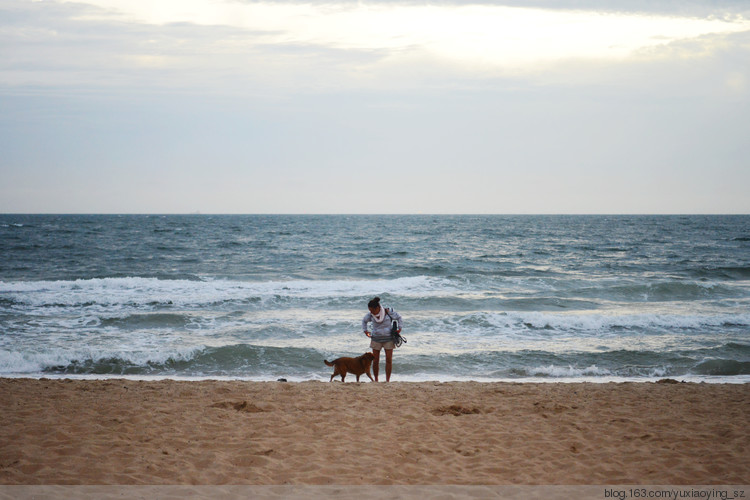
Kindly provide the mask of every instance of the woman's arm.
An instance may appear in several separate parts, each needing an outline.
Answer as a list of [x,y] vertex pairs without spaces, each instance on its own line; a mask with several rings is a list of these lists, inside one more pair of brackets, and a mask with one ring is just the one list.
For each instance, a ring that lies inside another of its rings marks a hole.
[[362,328],[363,332],[368,333],[368,324],[372,319],[372,314],[368,312],[364,317],[362,321]]

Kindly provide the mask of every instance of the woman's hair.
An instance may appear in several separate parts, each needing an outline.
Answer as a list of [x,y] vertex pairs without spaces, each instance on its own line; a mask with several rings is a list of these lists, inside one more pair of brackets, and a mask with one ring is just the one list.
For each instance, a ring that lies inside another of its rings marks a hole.
[[379,307],[380,303],[380,297],[376,297],[371,300],[370,300],[368,304],[368,308],[375,308]]

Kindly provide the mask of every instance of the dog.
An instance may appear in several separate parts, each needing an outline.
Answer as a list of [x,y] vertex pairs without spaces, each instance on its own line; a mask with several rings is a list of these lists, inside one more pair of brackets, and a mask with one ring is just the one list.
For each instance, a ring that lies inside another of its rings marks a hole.
[[332,383],[334,376],[341,375],[341,381],[345,383],[345,378],[348,373],[355,374],[358,383],[362,374],[365,374],[374,382],[370,372],[374,356],[370,351],[364,354],[355,358],[349,357],[341,357],[336,359],[331,362],[324,360],[326,366],[334,366],[335,368],[330,380]]

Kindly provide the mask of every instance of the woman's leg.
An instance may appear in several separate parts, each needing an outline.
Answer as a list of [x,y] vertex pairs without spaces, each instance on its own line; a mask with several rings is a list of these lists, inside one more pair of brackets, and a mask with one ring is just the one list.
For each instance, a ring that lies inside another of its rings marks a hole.
[[372,350],[374,358],[373,361],[372,368],[375,381],[376,382],[378,381],[379,367],[379,361],[380,349],[377,349],[373,348]]
[[[385,367],[386,373],[386,381],[388,382],[390,379],[392,368],[392,363],[393,349],[385,349],[386,357]],[[376,379],[377,381],[377,376]]]

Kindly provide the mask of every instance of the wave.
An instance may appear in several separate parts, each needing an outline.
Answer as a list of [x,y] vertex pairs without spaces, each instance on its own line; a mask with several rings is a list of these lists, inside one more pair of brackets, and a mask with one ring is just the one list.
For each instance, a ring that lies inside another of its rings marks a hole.
[[703,361],[694,367],[694,372],[702,375],[725,376],[750,375],[750,361],[741,361],[730,359],[711,359]]
[[743,330],[750,326],[750,313],[738,314],[627,314],[602,314],[586,313],[580,314],[528,311],[482,312],[460,312],[449,314],[443,313],[437,314],[423,313],[409,319],[407,323],[414,322],[419,324],[422,330],[440,332],[463,333],[471,335],[508,335],[541,332],[574,334],[578,336],[604,338],[610,335],[621,335],[630,331],[639,334],[650,333],[701,331],[705,328]]
[[[669,282],[653,284],[636,284],[578,288],[562,281],[506,279],[494,284],[463,277],[442,277],[422,275],[378,280],[305,280],[245,281],[202,278],[190,275],[179,276],[134,277],[118,276],[72,280],[46,281],[0,281],[0,306],[10,307],[19,312],[26,309],[36,313],[39,309],[92,308],[115,313],[131,310],[142,312],[170,308],[211,308],[238,305],[262,309],[301,307],[361,308],[372,295],[379,295],[398,308],[415,310],[468,311],[486,310],[539,312],[544,311],[596,311],[614,303],[711,300],[746,299],[749,292],[744,287],[695,282]],[[536,319],[527,322],[536,326]],[[748,324],[742,318],[738,324]]]
[[294,370],[309,372],[314,369],[321,370],[324,365],[323,360],[325,356],[314,349],[272,347],[240,344],[217,347],[200,346],[127,351],[100,349],[85,349],[78,351],[56,349],[32,353],[24,353],[0,350],[0,375],[17,374],[33,374],[141,375],[227,376],[257,375],[278,373],[284,374]]
[[750,313],[744,314],[718,314],[698,315],[662,314],[604,315],[606,314],[557,315],[540,313],[529,313],[515,316],[522,318],[524,324],[533,328],[539,328],[569,331],[585,331],[598,332],[634,329],[644,330],[663,329],[693,330],[705,327],[720,327],[732,325],[742,327],[750,326]]
[[0,292],[5,300],[36,307],[85,307],[94,305],[107,306],[125,305],[134,307],[167,305],[184,306],[202,306],[233,302],[269,301],[291,299],[309,299],[344,298],[365,300],[375,293],[419,296],[445,293],[447,280],[439,278],[419,276],[385,280],[301,280],[254,282],[207,279],[199,281],[180,279],[166,279],[135,277],[121,277],[60,281],[36,281],[0,282]]
[[100,318],[97,326],[108,327],[114,327],[127,329],[142,328],[146,329],[181,328],[185,328],[194,324],[196,320],[193,316],[186,314],[162,313],[144,313],[142,314],[131,314],[115,317]]
[[549,365],[513,370],[513,373],[521,377],[539,377],[562,378],[595,377],[609,376],[613,375],[612,370],[601,368],[595,365],[585,367],[563,366]]
[[655,283],[636,283],[585,287],[578,290],[569,291],[575,296],[630,302],[661,302],[684,301],[741,297],[747,296],[747,291],[720,283],[697,281],[666,281]]
[[[399,349],[396,362],[398,374],[408,377],[419,376],[427,379],[462,378],[486,379],[612,377],[656,377],[690,375],[713,376],[750,375],[750,362],[747,358],[747,345],[740,345],[739,351],[729,343],[701,353],[694,351],[668,352],[625,350],[602,352],[556,352],[540,350],[421,354],[412,354],[405,348]],[[355,353],[322,351],[316,348],[266,346],[250,344],[233,344],[221,346],[168,347],[128,351],[86,348],[78,351],[55,349],[29,353],[0,350],[0,376],[18,374],[97,375],[147,375],[201,377],[257,377],[269,379],[286,376],[302,379],[323,379],[331,374],[322,360]]]
[[[531,351],[525,350],[469,353],[458,355],[438,356],[438,366],[452,366],[454,373],[469,374],[477,378],[500,379],[527,378],[557,378],[606,377],[646,378],[690,375],[733,376],[750,374],[750,362],[740,351],[732,354],[738,359],[701,357],[697,351],[663,352],[647,350],[620,350],[597,353],[587,352],[571,352]],[[440,369],[435,370],[435,363],[427,355],[403,367],[399,363],[399,371],[405,370],[411,374],[422,373],[439,373]],[[716,347],[715,351],[725,353],[731,344]]]
[[694,276],[701,279],[714,279],[734,281],[742,281],[750,279],[750,266],[719,266],[713,267],[706,266],[691,270],[690,273]]
[[23,352],[0,349],[0,374],[76,373],[107,374],[113,373],[126,374],[146,373],[155,367],[179,360],[188,360],[193,358],[200,348],[192,347],[165,350],[153,349],[111,349],[90,347],[76,349],[54,348]]

